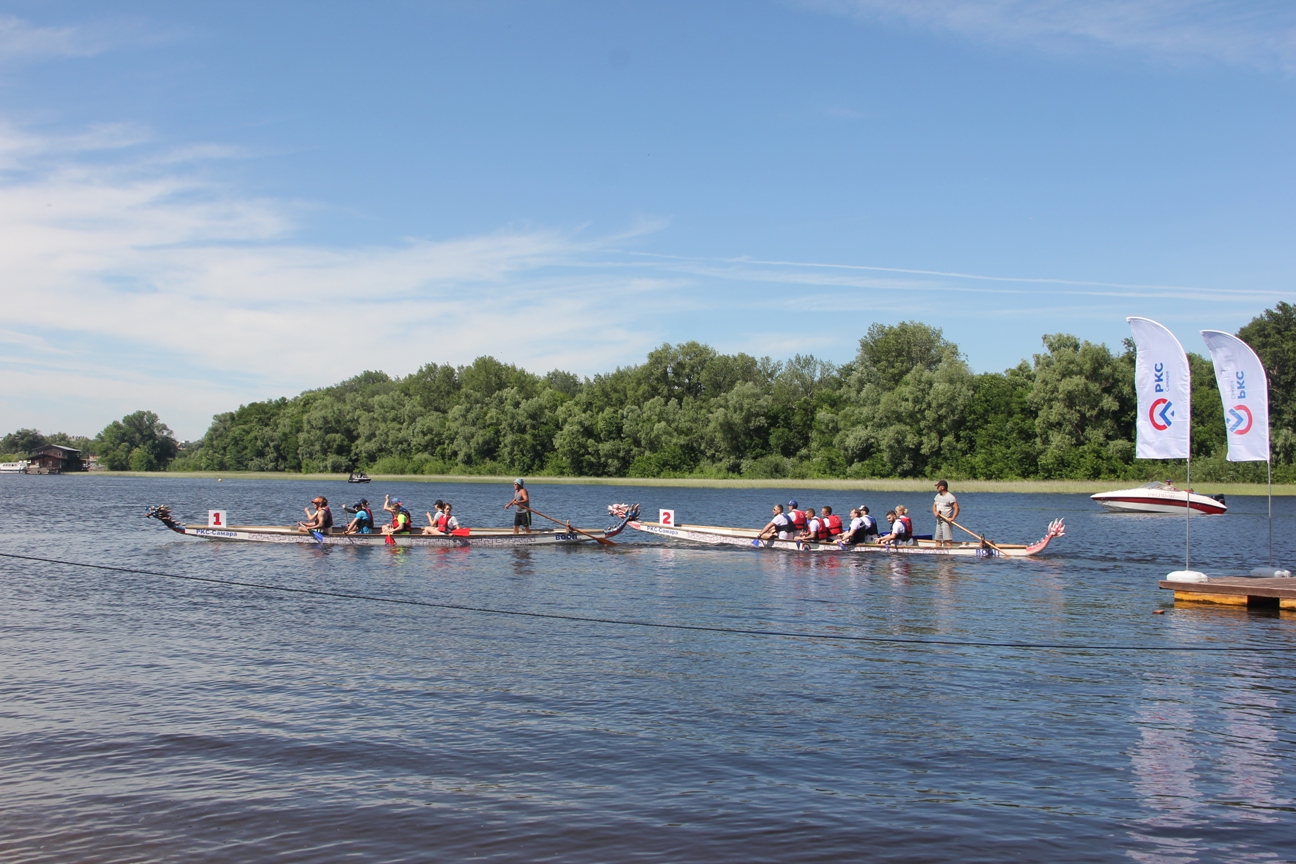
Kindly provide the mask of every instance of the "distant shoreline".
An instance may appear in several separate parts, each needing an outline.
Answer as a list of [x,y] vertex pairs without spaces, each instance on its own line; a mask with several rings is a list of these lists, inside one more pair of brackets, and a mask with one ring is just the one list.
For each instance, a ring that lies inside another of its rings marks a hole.
[[[752,489],[809,489],[905,492],[930,491],[936,478],[839,480],[833,479],[739,479],[554,477],[541,475],[527,478],[532,485],[564,485]],[[1139,485],[1136,481],[1046,480],[1001,481],[997,480],[951,480],[952,492],[1088,494]],[[155,478],[241,480],[288,480],[322,482],[346,482],[347,474],[306,474],[282,472],[124,472],[97,471],[59,476],[151,477]],[[515,476],[441,475],[374,475],[370,485],[381,482],[460,483],[510,485]],[[1264,497],[1268,490],[1264,483],[1193,483],[1194,490],[1198,493]],[[1296,496],[1296,484],[1274,484],[1274,496]]]

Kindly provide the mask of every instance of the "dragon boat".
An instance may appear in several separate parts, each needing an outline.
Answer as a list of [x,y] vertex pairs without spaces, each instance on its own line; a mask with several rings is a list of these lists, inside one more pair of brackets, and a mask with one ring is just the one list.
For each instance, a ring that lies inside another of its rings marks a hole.
[[1032,544],[1010,544],[987,541],[955,542],[950,545],[942,545],[930,540],[919,539],[908,544],[884,545],[872,543],[841,546],[834,542],[809,542],[759,538],[759,530],[714,526],[667,524],[630,519],[626,524],[634,530],[676,541],[712,545],[720,545],[792,552],[850,555],[927,555],[953,557],[1004,558],[1032,557],[1042,552],[1054,539],[1064,536],[1064,520],[1058,519],[1051,522],[1044,537]]
[[168,505],[158,505],[145,512],[146,517],[156,519],[175,533],[207,540],[349,546],[380,546],[450,548],[463,547],[493,547],[570,546],[598,544],[621,533],[630,521],[638,517],[638,509],[627,511],[616,525],[603,529],[574,528],[569,525],[556,526],[555,530],[534,530],[530,533],[514,534],[512,528],[460,529],[450,534],[423,534],[414,532],[388,535],[376,532],[368,534],[345,534],[342,528],[335,527],[326,532],[314,531],[303,533],[294,526],[182,524],[174,520]]

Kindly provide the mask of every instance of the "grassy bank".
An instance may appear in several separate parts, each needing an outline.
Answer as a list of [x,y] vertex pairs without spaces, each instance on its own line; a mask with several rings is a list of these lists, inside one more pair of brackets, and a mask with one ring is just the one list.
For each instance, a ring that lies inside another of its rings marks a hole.
[[[755,488],[849,490],[889,492],[930,492],[935,479],[875,479],[859,480],[803,479],[794,480],[595,478],[538,476],[529,480],[536,485],[568,485],[751,489]],[[1136,485],[1126,481],[1051,481],[1041,480],[1005,481],[967,480],[951,482],[953,492],[986,492],[1088,494]],[[275,472],[97,472],[70,476],[130,476],[185,479],[206,478],[225,481],[254,480],[304,480],[326,482],[345,482],[347,474],[306,474]],[[385,482],[407,482],[443,484],[470,483],[508,486],[514,478],[510,476],[423,475],[398,475],[374,474],[371,486]],[[1265,484],[1221,483],[1194,484],[1194,490],[1202,494],[1247,495],[1265,496],[1267,490]],[[1296,485],[1274,485],[1275,496],[1296,496]]]

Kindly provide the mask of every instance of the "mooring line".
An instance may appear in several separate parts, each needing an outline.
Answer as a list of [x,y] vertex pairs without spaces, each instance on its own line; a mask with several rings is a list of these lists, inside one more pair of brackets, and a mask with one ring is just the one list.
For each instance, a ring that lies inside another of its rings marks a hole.
[[1283,653],[1296,651],[1296,646],[1155,646],[1052,643],[1001,642],[832,634],[643,621],[492,608],[308,588],[303,588],[209,577],[193,576],[141,569],[0,552],[0,557],[91,569],[285,593],[486,614],[632,627],[755,636],[852,642],[1030,650],[1186,652],[1211,652]]

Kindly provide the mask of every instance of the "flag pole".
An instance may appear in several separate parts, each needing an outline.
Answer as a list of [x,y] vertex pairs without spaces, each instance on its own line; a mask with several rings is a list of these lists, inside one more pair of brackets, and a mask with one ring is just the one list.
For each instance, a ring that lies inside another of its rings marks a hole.
[[1191,570],[1190,561],[1191,515],[1192,510],[1191,505],[1191,441],[1190,439],[1186,467],[1186,511],[1187,509],[1186,522],[1185,559],[1185,571]]
[[1267,462],[1268,488],[1268,543],[1269,567],[1273,569],[1273,533],[1272,510],[1272,476],[1271,453]]

